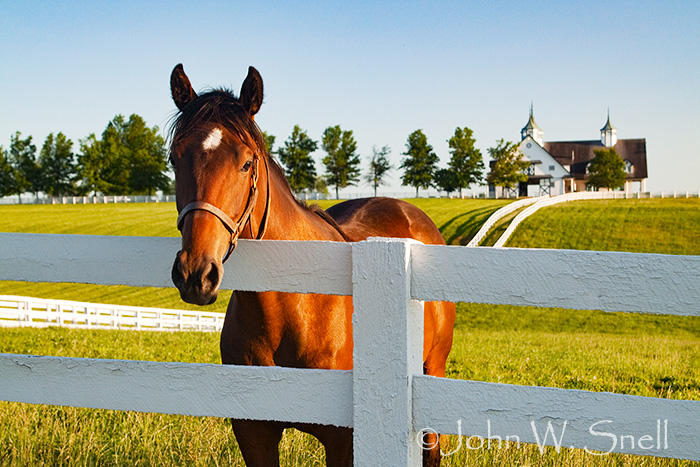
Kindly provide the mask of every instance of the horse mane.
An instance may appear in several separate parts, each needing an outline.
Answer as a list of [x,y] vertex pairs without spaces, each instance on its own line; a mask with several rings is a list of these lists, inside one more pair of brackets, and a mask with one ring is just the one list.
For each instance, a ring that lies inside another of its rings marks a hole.
[[309,206],[295,196],[284,170],[280,164],[265,148],[265,143],[262,131],[244,108],[240,101],[231,90],[220,88],[204,92],[190,102],[180,111],[173,115],[167,133],[171,148],[185,135],[193,131],[203,123],[215,123],[223,126],[232,132],[243,141],[252,141],[272,165],[269,164],[281,177],[294,200],[305,209],[319,216],[341,234],[346,241],[351,241],[330,214],[315,204]]
[[304,202],[297,200],[297,201],[308,210],[314,213],[320,217],[335,229],[343,238],[347,242],[351,242],[350,238],[349,238],[331,215],[317,204],[308,205]]

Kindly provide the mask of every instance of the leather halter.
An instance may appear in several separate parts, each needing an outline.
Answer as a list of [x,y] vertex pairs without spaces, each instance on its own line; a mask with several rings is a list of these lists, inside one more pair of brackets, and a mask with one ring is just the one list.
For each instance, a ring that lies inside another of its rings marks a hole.
[[178,230],[182,231],[185,217],[188,213],[198,210],[209,212],[218,218],[226,229],[231,234],[228,249],[221,263],[225,263],[236,247],[238,239],[244,228],[247,222],[250,230],[251,238],[262,239],[266,231],[270,204],[270,183],[269,170],[266,159],[263,157],[266,173],[266,198],[265,209],[257,235],[253,234],[252,226],[250,221],[251,215],[258,197],[257,182],[258,176],[258,168],[260,157],[256,151],[253,158],[253,166],[251,170],[251,183],[249,195],[243,212],[236,223],[221,209],[209,203],[202,201],[193,201],[186,205],[180,212],[177,221]]

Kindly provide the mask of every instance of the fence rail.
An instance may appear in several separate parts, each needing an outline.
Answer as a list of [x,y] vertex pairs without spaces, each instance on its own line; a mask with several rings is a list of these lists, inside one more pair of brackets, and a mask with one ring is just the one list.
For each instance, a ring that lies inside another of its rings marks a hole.
[[489,217],[469,243],[465,246],[472,247],[479,246],[488,233],[495,225],[499,220],[523,207],[530,205],[537,202],[543,198],[541,197],[537,197],[535,198],[526,198],[515,201],[500,208]]
[[138,307],[109,304],[102,304],[9,295],[0,295],[0,326],[33,327],[60,326],[83,328],[146,330],[169,331],[195,331],[216,332],[222,330],[225,313],[180,310],[146,307]]
[[[519,434],[519,441],[596,450],[700,460],[700,401],[679,401],[625,395],[441,379],[422,375],[422,300],[442,300],[676,314],[700,316],[700,261],[699,257],[549,250],[527,250],[431,246],[403,240],[373,239],[359,243],[243,241],[226,266],[225,288],[353,295],[354,371],[348,372],[102,360],[64,359],[10,355],[0,355],[0,400],[269,420],[309,422],[353,427],[355,465],[420,465],[419,431],[432,427],[443,433],[482,436]],[[57,281],[110,284],[169,286],[169,271],[173,253],[179,246],[179,239],[0,234],[0,280]],[[603,434],[620,428],[639,442],[613,445]],[[90,381],[89,387],[71,385],[70,381]],[[263,402],[253,402],[259,393],[267,394]],[[576,296],[564,293],[576,284]]]
[[0,205],[31,204],[53,205],[62,204],[106,204],[129,203],[144,203],[175,202],[175,195],[110,195],[88,196],[68,196],[46,197],[30,196],[21,198],[15,195],[0,198]]

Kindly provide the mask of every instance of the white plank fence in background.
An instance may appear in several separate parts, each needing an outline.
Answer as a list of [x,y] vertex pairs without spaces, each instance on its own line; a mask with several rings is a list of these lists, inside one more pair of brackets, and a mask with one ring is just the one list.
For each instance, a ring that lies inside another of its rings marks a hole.
[[527,198],[521,199],[508,204],[500,208],[490,216],[475,235],[466,246],[471,247],[479,246],[482,241],[499,220],[523,207],[533,204],[544,198],[548,198],[548,196],[543,197]]
[[[0,360],[0,400],[125,410],[326,424],[354,427],[355,466],[420,466],[417,433],[430,428],[442,433],[507,438],[543,445],[700,460],[700,402],[444,379],[421,375],[422,305],[419,300],[445,300],[700,316],[700,257],[574,251],[473,248],[422,245],[403,240],[375,239],[354,244],[317,242],[243,241],[227,264],[223,288],[354,295],[354,371],[309,370],[1,355]],[[177,238],[98,237],[18,234],[0,234],[0,280],[53,281],[169,287],[171,262],[181,243]]]
[[9,295],[0,295],[0,327],[35,327],[58,326],[81,328],[171,331],[194,331],[217,332],[222,330],[225,313],[181,310],[92,303]]

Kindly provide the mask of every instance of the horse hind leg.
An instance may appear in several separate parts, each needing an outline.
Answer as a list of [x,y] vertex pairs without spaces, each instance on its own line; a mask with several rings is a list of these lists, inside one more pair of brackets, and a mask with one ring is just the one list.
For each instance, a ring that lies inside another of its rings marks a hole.
[[284,428],[277,423],[245,420],[233,420],[232,418],[231,423],[237,441],[247,467],[279,467],[279,445],[283,432]]

